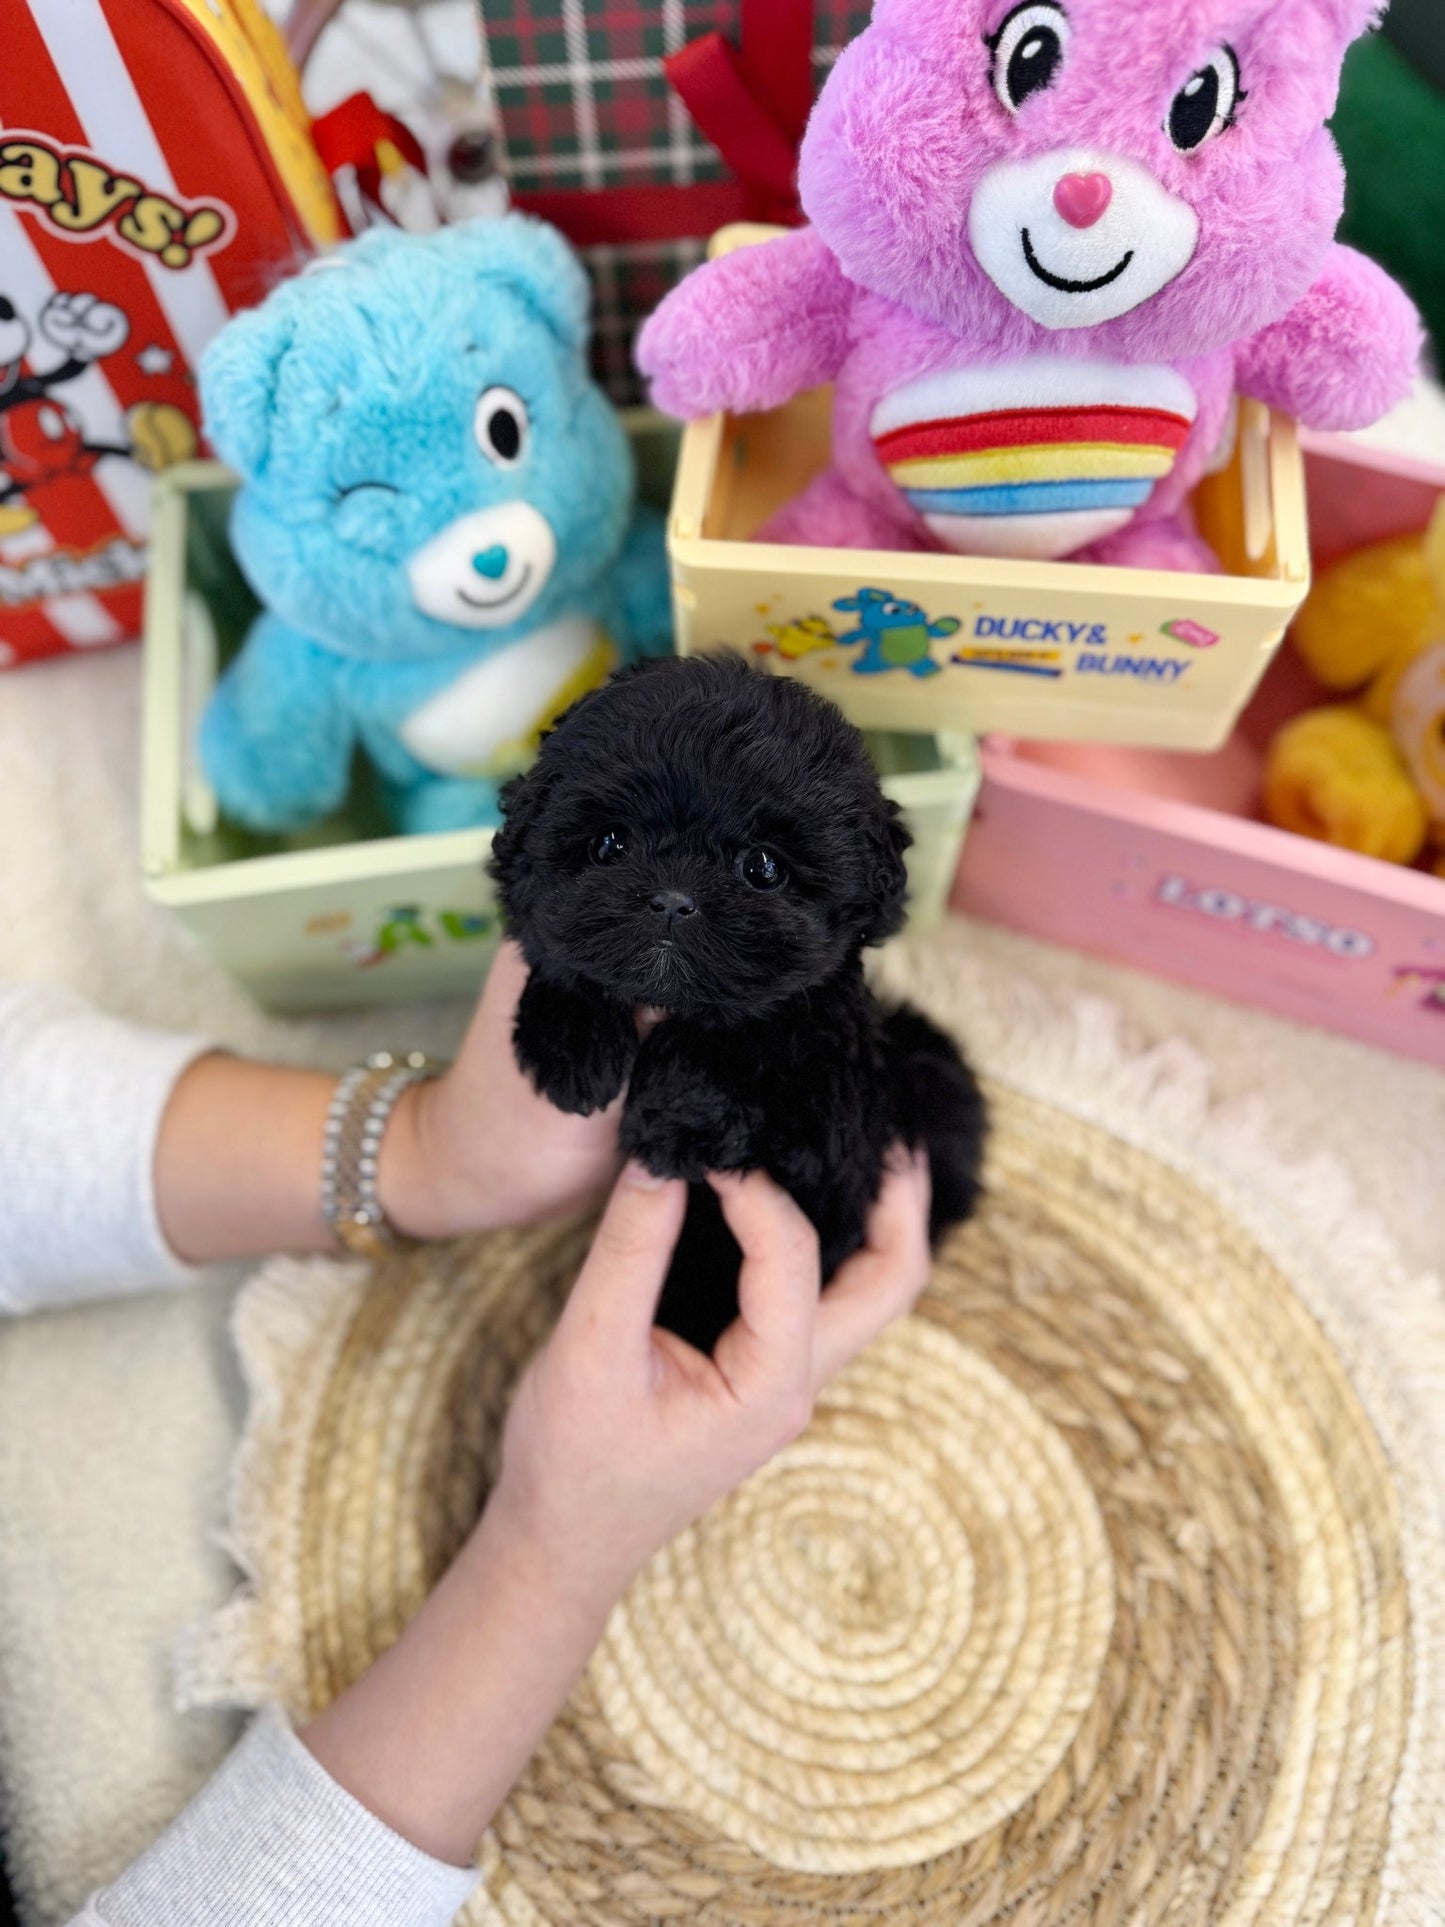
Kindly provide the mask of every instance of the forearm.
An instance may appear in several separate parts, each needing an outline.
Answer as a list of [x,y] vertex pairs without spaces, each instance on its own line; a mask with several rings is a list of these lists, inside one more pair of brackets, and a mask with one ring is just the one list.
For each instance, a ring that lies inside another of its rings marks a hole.
[[[202,1041],[147,1031],[104,1017],[64,994],[0,984],[0,1314],[183,1281],[189,1265],[335,1248],[321,1209],[323,1147],[335,1079],[330,1074],[255,1064],[215,1052]],[[382,1138],[377,1182],[380,1204],[396,1230],[418,1239],[441,1239],[575,1213],[592,1205],[617,1168],[616,1108],[587,1119],[564,1118],[536,1092],[516,1064],[512,1023],[527,970],[514,945],[503,943],[456,1064],[447,1074],[404,1091]]]
[[384,1823],[431,1856],[453,1862],[469,1860],[486,1828],[571,1694],[604,1628],[614,1589],[603,1595],[563,1583],[557,1566],[497,1509],[492,1509],[398,1643],[302,1733],[302,1740],[329,1774]]
[[321,1212],[321,1168],[326,1119],[336,1079],[324,1073],[261,1065],[217,1053],[196,1061],[178,1082],[163,1117],[155,1152],[156,1211],[169,1247],[187,1264],[220,1262],[282,1251],[308,1252],[331,1249],[335,1242]]
[[[322,1211],[322,1167],[327,1119],[337,1079],[326,1073],[260,1064],[215,1053],[195,1062],[179,1081],[161,1123],[155,1162],[156,1212],[170,1247],[185,1263],[198,1264],[256,1257],[279,1251],[302,1253],[332,1250],[338,1245]],[[394,1106],[380,1147],[377,1194],[390,1222],[405,1235],[424,1239],[448,1237],[459,1228],[489,1229],[505,1221],[505,1187],[500,1176],[471,1171],[452,1181],[443,1143],[448,1125],[436,1115],[440,1084],[411,1086]]]

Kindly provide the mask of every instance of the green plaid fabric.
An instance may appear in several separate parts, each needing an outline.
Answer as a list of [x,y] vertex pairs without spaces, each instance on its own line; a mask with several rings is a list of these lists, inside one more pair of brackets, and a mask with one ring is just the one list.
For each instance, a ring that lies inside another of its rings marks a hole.
[[[564,190],[623,187],[638,183],[688,184],[726,179],[727,170],[665,81],[663,60],[712,30],[736,39],[740,27],[737,0],[481,0],[486,44],[507,173],[518,190]],[[597,372],[616,400],[625,404],[640,398],[630,358],[635,331],[671,287],[703,259],[707,235],[685,240],[616,245],[583,250],[597,295]],[[819,84],[846,42],[868,23],[869,0],[816,0],[815,79]]]

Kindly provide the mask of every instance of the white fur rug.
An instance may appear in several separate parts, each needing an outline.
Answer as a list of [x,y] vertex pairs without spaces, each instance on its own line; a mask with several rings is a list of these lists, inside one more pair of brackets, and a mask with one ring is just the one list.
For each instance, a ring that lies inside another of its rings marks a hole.
[[[163,1825],[220,1757],[232,1729],[218,1715],[174,1713],[170,1665],[177,1635],[227,1597],[235,1576],[215,1546],[240,1404],[224,1328],[234,1282],[218,1277],[188,1294],[42,1318],[0,1332],[0,1786],[6,1791],[9,1852],[26,1922],[58,1921]],[[1182,1120],[1223,1105],[1238,1131],[1257,1131],[1286,1162],[1324,1153],[1297,1201],[1307,1219],[1319,1199],[1318,1237],[1329,1239],[1354,1213],[1349,1194],[1383,1223],[1404,1267],[1381,1263],[1380,1290],[1406,1304],[1440,1288],[1406,1277],[1445,1262],[1445,1187],[1439,1179],[1445,1132],[1445,1076],[1000,932],[958,923],[927,944],[927,970],[945,969],[981,1063],[1002,1068],[1025,1059],[1072,1065],[1079,1097],[1104,1075],[1179,1092]],[[266,1020],[138,893],[134,834],[137,659],[126,654],[47,666],[0,682],[0,972],[67,983],[121,1014],[205,1031],[235,1048],[339,1065],[385,1040],[447,1050],[465,1015],[457,1008],[288,1025]],[[1147,1064],[1126,1068],[1130,1051],[1171,1039]],[[1106,999],[1121,1020],[1079,997]]]

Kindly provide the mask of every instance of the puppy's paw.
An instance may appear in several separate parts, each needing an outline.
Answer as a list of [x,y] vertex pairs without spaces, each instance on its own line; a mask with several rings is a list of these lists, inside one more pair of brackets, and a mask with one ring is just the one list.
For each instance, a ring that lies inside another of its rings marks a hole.
[[743,1171],[755,1166],[762,1116],[695,1047],[684,1025],[670,1022],[652,1033],[634,1069],[620,1134],[623,1153],[642,1162],[655,1176],[701,1182],[710,1171]]
[[756,1167],[752,1147],[756,1134],[749,1118],[740,1114],[704,1121],[640,1119],[630,1109],[625,1115],[619,1138],[625,1155],[642,1163],[654,1176],[701,1184],[710,1172],[742,1172]]
[[637,1050],[637,1037],[631,1012],[600,997],[592,997],[545,983],[534,974],[530,977],[520,1000],[514,1031],[514,1047],[518,1063],[540,1093],[562,1111],[585,1116],[606,1108],[622,1090]]

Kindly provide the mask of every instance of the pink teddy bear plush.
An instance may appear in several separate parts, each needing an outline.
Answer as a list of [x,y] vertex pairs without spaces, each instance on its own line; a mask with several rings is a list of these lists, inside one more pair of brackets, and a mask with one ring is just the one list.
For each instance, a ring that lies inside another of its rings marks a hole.
[[1420,321],[1406,296],[1372,263],[1333,240],[1343,203],[1343,168],[1327,129],[1346,48],[1380,11],[1370,0],[877,0],[871,26],[843,53],[818,102],[804,144],[799,185],[810,227],[700,268],[666,301],[642,333],[638,358],[659,407],[679,417],[774,408],[808,387],[835,380],[834,465],[762,533],[774,541],[1210,570],[1219,564],[1187,522],[1186,498],[1227,441],[1235,392],[1264,400],[1318,429],[1366,426],[1408,393],[1421,349]]

